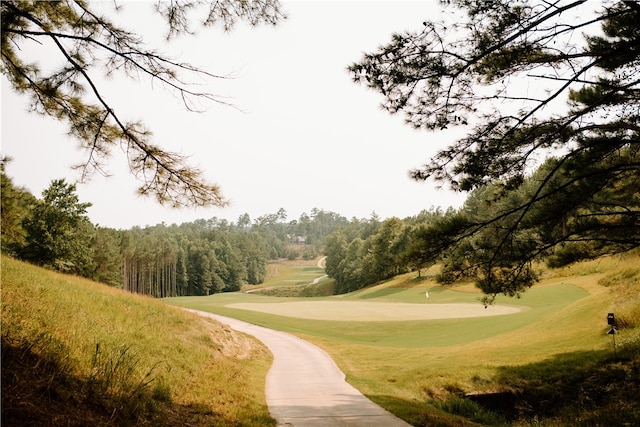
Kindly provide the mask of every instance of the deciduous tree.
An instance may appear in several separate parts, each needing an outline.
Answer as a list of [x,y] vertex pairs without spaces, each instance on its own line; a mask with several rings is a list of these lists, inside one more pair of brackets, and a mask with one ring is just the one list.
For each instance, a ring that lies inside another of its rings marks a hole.
[[34,205],[31,216],[24,221],[24,228],[26,232],[25,245],[22,251],[23,258],[36,264],[48,266],[63,271],[82,274],[86,273],[87,264],[91,259],[91,241],[93,226],[85,213],[91,203],[81,203],[76,193],[76,185],[67,183],[63,178],[51,182],[50,186],[42,192],[42,198]]

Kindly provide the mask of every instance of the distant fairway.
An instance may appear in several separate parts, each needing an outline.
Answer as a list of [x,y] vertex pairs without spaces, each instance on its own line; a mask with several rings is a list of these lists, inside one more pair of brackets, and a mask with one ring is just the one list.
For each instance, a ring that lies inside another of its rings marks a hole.
[[485,307],[478,303],[432,304],[419,304],[384,302],[352,301],[294,301],[268,304],[258,303],[238,303],[227,305],[227,307],[289,317],[316,320],[359,321],[400,321],[419,320],[452,319],[482,317],[514,314],[523,311],[522,307],[499,305]]

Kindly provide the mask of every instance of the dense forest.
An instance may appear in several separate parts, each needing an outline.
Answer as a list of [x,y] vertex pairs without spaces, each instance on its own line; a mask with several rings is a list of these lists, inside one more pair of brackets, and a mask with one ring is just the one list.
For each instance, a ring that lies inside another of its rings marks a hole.
[[[2,169],[2,251],[18,258],[53,269],[86,277],[132,292],[158,297],[200,295],[241,290],[243,284],[255,285],[264,282],[269,260],[304,258],[309,260],[326,254],[326,272],[335,282],[335,294],[347,293],[409,271],[418,272],[436,263],[441,265],[437,281],[447,284],[461,279],[472,280],[476,274],[474,260],[483,256],[483,248],[495,245],[501,238],[499,231],[510,224],[506,214],[501,221],[455,243],[450,241],[451,231],[461,224],[482,224],[486,217],[500,211],[509,212],[511,206],[524,198],[547,168],[553,167],[555,160],[551,159],[518,188],[506,192],[499,184],[487,185],[471,192],[461,209],[430,208],[410,217],[381,219],[374,213],[367,219],[350,218],[316,208],[289,222],[285,209],[253,219],[247,214],[240,215],[236,223],[214,217],[181,224],[167,224],[118,230],[92,225],[86,214],[89,203],[81,203],[75,193],[76,187],[62,180],[54,180],[39,199],[24,189],[15,185]],[[612,252],[611,243],[592,240],[551,245],[527,260],[531,283],[536,281],[535,262],[545,262],[552,267],[562,266],[578,260]],[[553,234],[564,230],[547,229],[545,224],[522,223],[519,232],[526,241],[543,235],[553,242]],[[514,239],[508,250],[515,257],[522,242]],[[634,245],[617,244],[613,251],[630,250]],[[478,282],[490,299],[497,293]],[[552,208],[540,206],[544,212]],[[566,222],[576,221],[568,216]]]
[[39,198],[22,188],[15,186],[4,170],[3,161],[2,180],[2,251],[15,257],[53,269],[86,277],[132,292],[158,297],[200,295],[240,290],[244,284],[254,285],[264,282],[269,260],[304,258],[311,259],[327,254],[326,269],[328,275],[336,281],[335,293],[345,293],[407,271],[418,270],[424,265],[413,255],[416,232],[440,219],[455,213],[451,208],[445,212],[438,208],[426,210],[413,217],[381,219],[374,213],[367,219],[347,218],[336,213],[316,208],[294,220],[288,220],[285,209],[253,219],[247,214],[241,215],[236,222],[215,218],[180,224],[163,224],[119,230],[93,225],[85,213],[91,203],[81,203],[75,193],[76,185],[55,179]]
[[160,224],[143,228],[137,227],[127,230],[117,230],[92,224],[85,212],[91,204],[81,202],[76,195],[76,185],[54,179],[39,199],[23,188],[16,186],[5,172],[6,159],[2,161],[2,251],[12,256],[49,268],[93,279],[128,291],[160,297],[208,294],[239,290],[243,284],[259,284],[265,279],[268,260],[299,257],[314,258],[320,254],[325,237],[339,225],[348,223],[347,219],[335,213],[315,208],[296,219],[288,221],[285,209],[253,219],[247,214],[241,215],[235,223],[216,218],[180,224]]
[[[335,293],[349,292],[408,271],[416,271],[436,264],[440,265],[437,281],[443,284],[451,284],[461,280],[472,281],[486,294],[484,301],[489,305],[499,293],[515,296],[537,282],[541,265],[560,267],[584,259],[593,259],[602,255],[627,251],[637,247],[635,224],[630,224],[625,235],[618,238],[613,226],[605,230],[609,238],[566,238],[573,228],[591,226],[601,205],[614,206],[626,204],[630,213],[636,214],[638,209],[637,172],[631,177],[618,180],[617,193],[606,194],[593,207],[562,213],[562,197],[566,201],[582,197],[580,193],[565,189],[571,177],[557,177],[549,186],[565,190],[529,208],[528,215],[534,218],[522,220],[521,213],[512,207],[524,204],[537,190],[539,183],[550,169],[554,168],[562,160],[550,158],[524,180],[517,188],[507,188],[500,182],[488,184],[471,191],[462,207],[445,211],[432,209],[403,220],[392,218],[379,223],[351,223],[328,236],[326,242],[326,273],[336,281]],[[482,274],[484,269],[498,258],[494,251],[500,247],[501,268],[492,267],[492,275]],[[559,225],[553,222],[538,220],[563,215]],[[504,288],[497,286],[508,279],[514,287]],[[513,268],[520,268],[515,276],[510,273]],[[512,234],[505,240],[505,230]],[[621,189],[626,187],[632,189],[630,193]]]

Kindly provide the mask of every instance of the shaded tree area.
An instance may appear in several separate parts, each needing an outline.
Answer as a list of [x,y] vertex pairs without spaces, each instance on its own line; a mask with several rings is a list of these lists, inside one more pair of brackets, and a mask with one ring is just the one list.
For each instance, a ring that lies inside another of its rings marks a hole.
[[[496,294],[503,293],[514,296],[537,280],[536,262],[544,262],[550,267],[559,267],[584,259],[591,259],[606,254],[625,251],[636,247],[633,221],[626,225],[617,218],[616,210],[623,205],[632,213],[640,210],[640,201],[637,190],[637,178],[620,178],[619,182],[609,183],[610,189],[601,191],[586,204],[584,198],[588,191],[588,183],[575,183],[573,177],[557,172],[552,180],[547,179],[550,172],[562,163],[562,159],[550,158],[518,187],[505,193],[502,184],[492,184],[474,190],[460,210],[434,223],[432,227],[420,231],[415,237],[419,243],[416,257],[424,259],[437,259],[443,263],[438,280],[446,284],[462,279],[475,279],[477,284],[487,295],[486,302],[491,302]],[[534,197],[541,199],[530,207],[524,219],[519,208]],[[539,187],[542,180],[547,180],[545,190],[540,192]],[[608,226],[601,221],[606,215],[611,218]],[[508,281],[512,285],[507,288],[502,285]],[[567,212],[569,206],[576,210]],[[597,185],[607,184],[600,181]]]
[[[158,297],[192,295],[205,295],[222,292],[239,291],[244,284],[254,285],[262,283],[266,277],[268,261],[299,256],[299,252],[291,248],[292,243],[297,237],[307,243],[307,235],[301,233],[318,229],[329,234],[337,224],[347,220],[336,214],[314,209],[315,214],[305,228],[300,227],[298,221],[287,222],[287,214],[283,208],[276,213],[264,215],[252,220],[248,214],[241,215],[236,223],[217,218],[203,219],[179,225],[159,225],[122,231],[123,288],[133,292],[148,294]],[[316,245],[303,245],[309,249],[302,254],[319,253],[325,237],[321,232],[315,232]],[[322,224],[316,225],[315,217],[322,218]],[[327,221],[326,217],[337,219],[335,223]],[[309,218],[304,212],[300,218]]]
[[119,231],[93,225],[87,215],[87,210],[92,204],[81,202],[76,193],[76,184],[67,183],[64,179],[53,180],[42,193],[41,198],[37,198],[27,190],[15,186],[10,178],[5,172],[6,165],[11,161],[7,158],[1,159],[2,171],[0,175],[2,182],[1,202],[2,228],[2,253],[7,254],[44,267],[97,280],[110,285],[120,285],[122,277],[122,270],[120,248],[122,236]]
[[[265,281],[268,260],[304,256],[321,253],[326,235],[339,225],[348,222],[338,214],[314,208],[311,216],[303,212],[299,220],[287,221],[286,212],[282,208],[275,214],[264,215],[252,221],[248,214],[241,215],[236,223],[214,218],[175,225],[160,224],[143,228],[137,227],[127,230],[118,230],[93,225],[85,214],[90,203],[81,203],[76,194],[76,185],[55,179],[39,200],[26,190],[16,187],[4,169],[9,159],[2,159],[2,252],[55,270],[79,275],[133,292],[159,297],[212,294],[222,292],[239,291],[244,284],[256,285]],[[305,241],[296,245],[306,248],[302,251],[292,249],[292,242]]]
[[454,210],[450,209],[445,212],[440,209],[431,208],[415,216],[403,219],[393,217],[382,221],[375,215],[366,220],[353,219],[337,229],[327,237],[325,250],[327,275],[335,280],[335,293],[339,294],[351,292],[409,271],[418,271],[429,266],[430,262],[425,262],[419,250],[421,241],[417,239],[421,230],[429,227],[438,220],[454,214]]
[[627,251],[640,245],[640,60],[640,8],[636,2],[523,2],[455,0],[441,2],[450,19],[445,22],[425,21],[419,30],[392,35],[391,41],[349,67],[354,79],[383,95],[382,107],[393,114],[403,114],[409,126],[430,131],[461,127],[466,134],[438,152],[427,164],[410,172],[416,180],[432,179],[455,190],[470,192],[464,209],[419,231],[415,239],[422,241],[411,254],[416,263],[442,260],[445,266],[441,278],[446,283],[462,277],[473,278],[491,302],[496,294],[518,295],[538,280],[532,263],[544,260],[555,266],[603,254]]

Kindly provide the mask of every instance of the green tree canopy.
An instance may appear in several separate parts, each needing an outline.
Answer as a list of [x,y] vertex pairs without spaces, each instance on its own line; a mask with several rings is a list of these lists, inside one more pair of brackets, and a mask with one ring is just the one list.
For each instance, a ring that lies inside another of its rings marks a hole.
[[[85,163],[81,165],[84,178],[96,171],[103,172],[110,153],[119,146],[126,155],[130,171],[143,182],[138,191],[141,195],[153,195],[159,202],[178,207],[185,206],[225,205],[226,201],[217,185],[206,182],[202,172],[188,163],[186,158],[176,153],[166,151],[153,143],[150,130],[141,123],[128,121],[111,107],[107,88],[100,86],[96,77],[98,73],[119,74],[134,79],[143,76],[177,94],[188,110],[196,111],[196,101],[202,99],[224,104],[226,100],[211,93],[199,92],[191,82],[198,78],[222,78],[188,63],[182,63],[148,47],[142,37],[124,29],[115,22],[96,11],[96,4],[82,0],[48,1],[26,1],[8,0],[0,2],[2,31],[1,36],[2,64],[0,70],[16,91],[30,97],[30,110],[67,122],[69,134],[79,140],[87,154]],[[181,34],[190,33],[195,13],[202,13],[204,26],[220,25],[228,32],[238,20],[246,20],[252,25],[277,23],[283,17],[278,0],[179,0],[168,2],[157,2],[156,10],[166,21],[168,39]],[[34,43],[51,45],[58,56],[49,62],[41,57],[31,63],[23,47]]]
[[[442,22],[424,21],[420,30],[393,35],[391,41],[349,68],[355,80],[384,95],[382,106],[391,113],[402,113],[411,126],[432,131],[461,126],[467,134],[439,151],[427,164],[410,172],[416,180],[433,179],[456,190],[475,191],[465,210],[421,232],[424,247],[421,253],[425,260],[448,254],[451,272],[465,270],[490,296],[499,293],[516,294],[537,280],[530,263],[565,250],[566,246],[589,245],[588,251],[575,251],[567,260],[602,253],[628,250],[640,244],[640,37],[640,8],[636,2],[530,2],[450,0],[442,2],[447,12],[460,14]],[[474,203],[486,204],[481,213],[468,211]],[[557,156],[532,175],[550,154]]]
[[67,183],[64,179],[53,180],[49,187],[43,191],[41,200],[37,201],[32,210],[31,216],[24,221],[24,228],[26,232],[25,245],[23,249],[23,258],[36,264],[53,267],[59,270],[82,274],[91,256],[91,242],[93,227],[86,215],[86,211],[91,203],[81,203],[76,193],[76,185]]
[[0,213],[1,219],[0,224],[1,228],[0,249],[5,253],[15,254],[24,244],[26,234],[22,226],[23,221],[29,217],[31,209],[36,202],[35,197],[26,190],[15,186],[11,178],[6,174],[5,170],[6,164],[10,162],[10,158],[3,157],[0,161],[0,181],[1,185],[0,192]]

